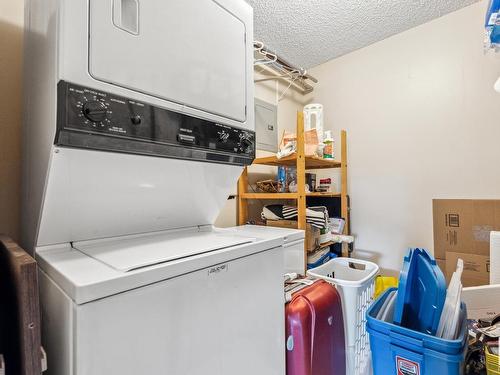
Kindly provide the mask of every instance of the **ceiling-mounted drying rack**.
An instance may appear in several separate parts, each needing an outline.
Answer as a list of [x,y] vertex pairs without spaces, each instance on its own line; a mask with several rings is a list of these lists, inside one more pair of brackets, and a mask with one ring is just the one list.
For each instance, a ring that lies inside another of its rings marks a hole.
[[259,41],[254,41],[254,55],[255,59],[254,64],[255,68],[260,68],[260,73],[263,73],[266,77],[254,79],[255,83],[263,82],[273,80],[282,80],[288,82],[289,84],[287,88],[281,95],[280,100],[289,88],[293,86],[304,95],[312,92],[314,88],[308,81],[314,83],[318,83],[317,79],[306,72],[308,71],[303,68],[299,68],[294,66],[278,55],[266,47],[265,44]]

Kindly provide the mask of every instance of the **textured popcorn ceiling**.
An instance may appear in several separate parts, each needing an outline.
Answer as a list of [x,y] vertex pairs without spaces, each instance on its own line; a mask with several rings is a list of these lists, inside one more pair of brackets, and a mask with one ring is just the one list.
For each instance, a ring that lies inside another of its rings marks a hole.
[[474,3],[479,0],[246,0],[255,10],[255,39],[262,41],[293,64],[302,67],[309,68],[376,42]]

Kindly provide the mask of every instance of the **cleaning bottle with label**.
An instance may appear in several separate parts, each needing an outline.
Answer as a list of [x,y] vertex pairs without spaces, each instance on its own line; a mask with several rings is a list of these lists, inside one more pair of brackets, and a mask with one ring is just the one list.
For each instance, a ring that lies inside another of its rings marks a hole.
[[325,159],[333,159],[334,157],[334,141],[332,136],[331,131],[325,131],[324,135],[323,144],[324,142],[323,157]]

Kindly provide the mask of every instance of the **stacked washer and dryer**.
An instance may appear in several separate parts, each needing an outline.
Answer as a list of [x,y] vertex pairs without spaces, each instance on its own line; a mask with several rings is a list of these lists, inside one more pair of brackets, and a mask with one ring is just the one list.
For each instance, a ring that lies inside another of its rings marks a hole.
[[283,273],[284,269],[284,249],[302,248],[304,232],[251,226],[217,230],[212,224],[235,184],[244,166],[250,164],[256,155],[253,110],[253,10],[242,0],[26,0],[26,42],[23,219],[23,246],[32,251],[38,260],[44,346],[48,355],[49,375],[173,374],[178,375],[285,374]]

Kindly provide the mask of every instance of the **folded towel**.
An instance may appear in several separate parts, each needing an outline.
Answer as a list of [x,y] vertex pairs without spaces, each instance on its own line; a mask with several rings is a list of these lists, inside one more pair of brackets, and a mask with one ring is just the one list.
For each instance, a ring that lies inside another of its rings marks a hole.
[[[298,215],[298,211],[297,207],[290,206],[284,205],[268,205],[263,208],[261,216],[263,220],[297,220]],[[328,228],[327,227],[329,220],[327,208],[322,206],[318,206],[316,207],[310,207],[306,208],[306,222],[317,228],[322,229]]]

